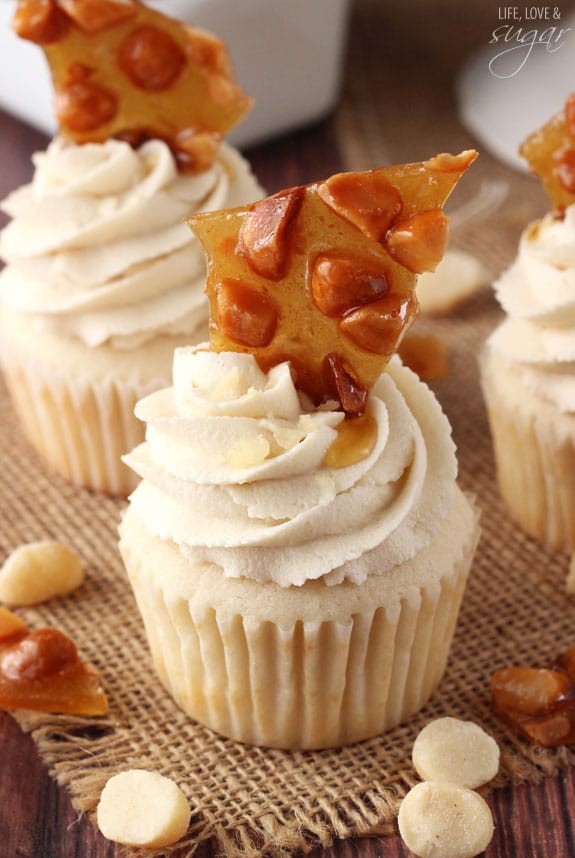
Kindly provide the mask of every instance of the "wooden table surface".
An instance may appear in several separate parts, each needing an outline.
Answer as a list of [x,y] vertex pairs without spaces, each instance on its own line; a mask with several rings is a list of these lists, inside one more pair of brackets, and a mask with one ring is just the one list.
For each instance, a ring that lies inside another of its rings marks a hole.
[[[21,731],[10,715],[0,712],[0,858],[120,858],[120,849],[104,839],[86,819],[77,816],[66,793],[52,781],[37,754],[32,739]],[[575,771],[568,770],[537,785],[523,785],[497,790],[489,798],[496,825],[495,835],[485,854],[488,858],[570,858],[575,855]],[[271,192],[283,187],[320,178],[342,167],[331,122],[329,118],[319,124],[252,149],[246,153],[260,181]],[[6,114],[0,113],[0,197],[28,180],[32,174],[31,153],[46,146],[46,137]],[[411,855],[397,835],[336,843],[331,849],[314,851],[313,858],[394,858]],[[198,858],[217,854],[208,845],[196,852]]]

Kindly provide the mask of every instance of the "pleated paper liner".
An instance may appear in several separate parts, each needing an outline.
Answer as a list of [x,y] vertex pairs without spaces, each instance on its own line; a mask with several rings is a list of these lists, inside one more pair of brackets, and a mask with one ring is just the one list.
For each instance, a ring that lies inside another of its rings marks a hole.
[[176,548],[149,535],[132,508],[121,525],[121,551],[144,623],[156,671],[176,701],[196,720],[237,741],[281,748],[313,749],[339,746],[375,736],[405,720],[425,704],[443,676],[459,608],[478,537],[477,514],[459,491],[441,532],[425,551],[385,575],[373,576],[361,586],[345,583],[331,587],[315,581],[293,589],[239,579],[224,579],[220,570],[207,564],[195,566],[182,558]]
[[35,329],[33,320],[3,308],[0,347],[4,377],[25,436],[50,470],[77,485],[124,497],[134,489],[138,481],[136,475],[121,461],[121,457],[144,439],[145,427],[134,415],[135,404],[143,396],[170,383],[173,349],[188,342],[185,337],[160,337],[133,350],[115,350],[109,347],[94,348]]
[[527,533],[552,551],[575,551],[575,415],[562,414],[552,405],[536,398],[525,388],[517,374],[506,364],[488,351],[482,357],[482,387],[487,405],[497,467],[497,478],[501,493],[512,516]]

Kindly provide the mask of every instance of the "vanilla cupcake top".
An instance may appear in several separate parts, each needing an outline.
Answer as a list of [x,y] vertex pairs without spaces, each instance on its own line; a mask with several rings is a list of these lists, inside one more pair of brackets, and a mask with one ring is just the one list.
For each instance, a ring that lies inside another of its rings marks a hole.
[[262,191],[244,158],[223,142],[212,165],[197,173],[182,174],[170,149],[160,140],[149,140],[137,149],[117,140],[68,146],[58,138],[42,153],[34,155],[35,172],[32,182],[9,195],[1,206],[13,219],[0,235],[0,254],[7,265],[0,275],[0,297],[10,308],[35,315],[38,325],[55,333],[80,339],[89,346],[108,344],[122,348],[136,347],[159,334],[190,334],[201,329],[204,338],[209,312],[203,291],[206,269],[202,248],[183,220],[194,211],[220,208],[261,197]]
[[173,385],[139,402],[135,414],[146,423],[146,441],[124,459],[143,479],[131,498],[132,507],[153,535],[175,543],[189,560],[216,564],[229,578],[242,576],[287,587],[319,579],[330,585],[346,581],[361,584],[368,576],[382,574],[410,559],[434,539],[453,501],[457,465],[449,425],[432,393],[393,353],[418,310],[414,292],[416,272],[433,268],[443,255],[448,225],[440,206],[476,155],[471,151],[456,156],[440,155],[426,162],[359,173],[338,174],[321,183],[290,189],[253,204],[189,219],[208,252],[207,290],[210,301],[210,344],[175,351]]
[[18,35],[41,46],[50,67],[59,135],[46,152],[34,155],[35,173],[31,183],[7,197],[2,208],[14,219],[0,237],[0,255],[7,264],[0,281],[0,298],[15,310],[31,314],[39,327],[62,336],[77,338],[89,346],[138,347],[159,334],[185,334],[194,342],[204,338],[208,312],[202,292],[205,275],[203,252],[184,224],[184,218],[202,210],[227,207],[259,199],[263,193],[245,161],[221,139],[253,104],[235,80],[226,46],[216,36],[178,21],[135,0],[71,3],[66,0],[18,0],[12,26]]
[[489,338],[488,345],[496,353],[514,365],[528,390],[552,403],[563,413],[575,413],[575,94],[568,99],[564,110],[526,140],[520,150],[541,178],[554,206],[554,211],[528,226],[522,235],[516,260],[494,285],[498,300],[508,316]]
[[529,389],[554,403],[563,412],[575,411],[575,206],[570,206],[561,221],[550,215],[529,226],[522,236],[517,259],[495,284],[497,297],[508,316],[492,335],[489,341],[491,347],[504,358],[517,364]]
[[456,476],[455,452],[448,423],[431,391],[395,357],[371,390],[363,417],[347,420],[335,401],[316,406],[296,389],[287,361],[263,373],[251,354],[216,353],[203,346],[175,350],[173,387],[150,395],[139,403],[135,414],[146,423],[146,441],[124,459],[143,479],[130,501],[152,535],[173,541],[194,562],[215,563],[229,577],[246,576],[262,582],[271,581],[286,587],[321,578],[329,585],[345,580],[359,584],[369,575],[382,574],[412,557],[433,539],[452,503]]

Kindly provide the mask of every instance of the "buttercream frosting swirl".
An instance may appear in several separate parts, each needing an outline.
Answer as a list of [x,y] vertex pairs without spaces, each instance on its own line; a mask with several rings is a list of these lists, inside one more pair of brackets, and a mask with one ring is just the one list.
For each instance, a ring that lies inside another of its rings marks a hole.
[[488,340],[489,347],[518,371],[527,389],[551,402],[566,414],[575,410],[575,207],[571,206],[566,211],[564,219],[556,219],[550,214],[530,225],[522,234],[517,259],[494,285],[499,302],[508,315]]
[[289,586],[320,578],[330,585],[346,580],[358,583],[408,560],[433,539],[453,501],[456,475],[455,451],[448,423],[431,391],[395,357],[370,392],[366,410],[378,426],[375,444],[367,456],[343,468],[326,465],[326,456],[345,417],[334,402],[316,408],[295,389],[288,362],[263,373],[251,354],[210,352],[205,345],[175,350],[173,387],[152,394],[139,402],[135,414],[146,423],[146,440],[124,459],[143,478],[130,501],[152,535],[174,542],[189,560],[217,564],[226,576],[250,578]]
[[149,140],[136,151],[126,143],[112,139],[100,144],[68,145],[56,138],[45,151],[33,155],[35,170],[32,182],[9,195],[1,207],[13,219],[0,235],[0,255],[7,264],[0,277],[0,297],[14,310],[32,314],[41,326],[60,335],[78,338],[91,347],[107,343],[120,348],[137,347],[158,334],[189,334],[207,324],[208,309],[204,294],[205,266],[203,249],[183,219],[197,211],[223,208],[257,200],[263,193],[245,160],[231,147],[223,143],[211,168],[193,175],[180,174],[168,146],[160,140]]

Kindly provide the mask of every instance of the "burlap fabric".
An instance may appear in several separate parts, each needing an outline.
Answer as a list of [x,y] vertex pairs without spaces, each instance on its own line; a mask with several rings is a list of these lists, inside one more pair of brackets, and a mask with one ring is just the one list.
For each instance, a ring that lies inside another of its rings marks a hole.
[[[501,314],[489,288],[447,319],[418,322],[419,330],[439,334],[449,346],[450,377],[434,386],[453,427],[459,453],[461,486],[474,493],[482,512],[482,537],[466,595],[446,676],[431,703],[413,720],[381,737],[342,750],[307,753],[291,753],[250,748],[229,742],[192,722],[180,712],[152,675],[142,629],[117,550],[117,526],[124,502],[76,489],[47,473],[21,437],[5,392],[0,401],[1,496],[0,545],[3,555],[22,542],[53,537],[76,547],[88,565],[88,581],[74,596],[21,612],[32,627],[52,623],[75,638],[84,656],[99,668],[111,703],[109,718],[96,720],[54,716],[17,716],[22,726],[30,730],[55,779],[69,789],[76,809],[92,814],[108,776],[131,767],[151,768],[175,779],[189,798],[194,812],[189,832],[173,854],[191,856],[200,843],[212,838],[228,858],[301,851],[345,837],[390,830],[402,795],[417,778],[409,762],[413,739],[428,719],[447,714],[476,721],[494,735],[502,747],[502,766],[495,786],[514,780],[534,780],[575,760],[571,749],[544,750],[528,745],[503,727],[490,710],[488,684],[493,669],[518,663],[544,665],[575,642],[573,601],[564,593],[568,556],[551,556],[522,534],[508,516],[498,497],[488,428],[478,382],[477,358],[481,344]],[[389,35],[390,5],[366,1],[355,6],[343,99],[333,122],[345,164],[352,169],[424,157],[438,150],[466,148],[473,143],[454,117],[445,65],[438,66],[436,79],[417,89],[397,41]],[[494,276],[512,259],[521,227],[545,208],[543,197],[533,179],[513,173],[483,154],[450,203],[453,243],[476,254]],[[420,37],[410,28],[411,48],[421,49],[426,26],[422,20]],[[368,51],[365,46],[378,31],[386,49]],[[427,60],[434,43],[429,36]]]

